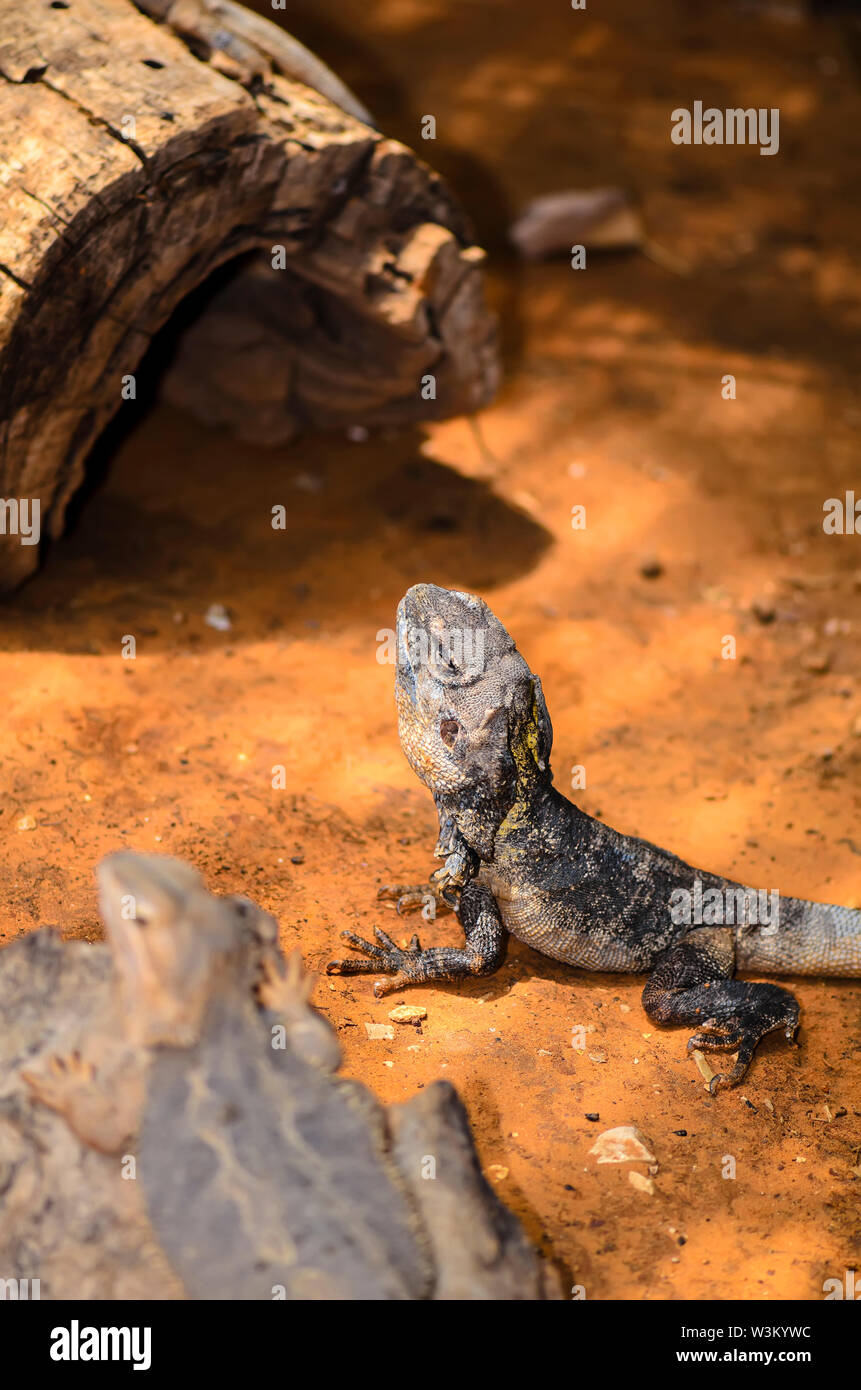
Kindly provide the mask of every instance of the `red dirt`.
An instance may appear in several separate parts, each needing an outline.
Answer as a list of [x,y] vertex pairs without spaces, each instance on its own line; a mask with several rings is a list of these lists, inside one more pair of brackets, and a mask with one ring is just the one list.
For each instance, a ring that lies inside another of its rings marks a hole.
[[[563,788],[575,763],[586,766],[582,808],[706,867],[782,893],[861,904],[860,537],[823,534],[823,502],[861,484],[855,447],[859,415],[850,358],[861,312],[861,282],[851,266],[859,215],[848,189],[858,164],[855,75],[838,29],[665,4],[661,20],[632,0],[582,12],[480,0],[317,0],[293,25],[369,101],[387,132],[418,145],[420,115],[436,114],[439,137],[427,157],[458,186],[492,252],[491,292],[504,320],[509,375],[499,402],[481,418],[494,463],[486,462],[464,420],[359,444],[317,437],[269,454],[238,445],[159,405],[126,438],[72,533],[3,614],[0,673],[7,711],[0,742],[7,794],[0,822],[0,941],[52,921],[71,937],[99,936],[91,870],[102,854],[121,845],[184,855],[216,889],[244,891],[271,910],[314,968],[340,952],[339,929],[413,931],[373,901],[377,884],[424,877],[437,831],[431,799],[412,776],[397,746],[391,667],[377,663],[377,641],[408,584],[425,579],[482,592],[542,677],[556,733],[554,768]],[[794,981],[804,1014],[800,1050],[768,1038],[740,1089],[711,1099],[684,1051],[685,1034],[651,1025],[640,1005],[641,979],[572,973],[514,943],[496,978],[373,1000],[370,980],[322,980],[316,999],[342,1037],[346,1069],[392,1101],[443,1074],[462,1088],[485,1164],[499,1164],[498,1191],[588,1298],[821,1298],[824,1280],[857,1265],[861,1129],[857,983]],[[503,248],[507,211],[540,191],[617,183],[639,191],[653,240],[691,266],[678,276],[640,255],[591,257],[585,273],[557,263],[522,269]],[[697,100],[781,108],[781,151],[672,146],[670,110]],[[650,1138],[660,1163],[653,1196],[632,1187],[626,1166],[597,1165],[588,1150],[602,1129],[632,1122]],[[369,1041],[364,1028],[404,998],[429,1010],[421,1032],[399,1026],[393,1042]],[[223,634],[202,621],[211,602],[228,605],[234,626]],[[608,1058],[600,1064],[570,1045],[579,1024]],[[451,917],[423,930],[426,945],[457,938]],[[271,506],[289,506],[287,533],[270,529]],[[587,530],[571,530],[571,506],[586,505]],[[738,400],[721,399],[724,374],[737,376]],[[136,636],[136,660],[121,659],[123,635]],[[773,605],[774,621],[759,622],[752,602]],[[726,634],[737,638],[737,659],[721,659]],[[647,557],[663,566],[658,579],[640,576]],[[275,766],[285,766],[287,790],[272,790]]]

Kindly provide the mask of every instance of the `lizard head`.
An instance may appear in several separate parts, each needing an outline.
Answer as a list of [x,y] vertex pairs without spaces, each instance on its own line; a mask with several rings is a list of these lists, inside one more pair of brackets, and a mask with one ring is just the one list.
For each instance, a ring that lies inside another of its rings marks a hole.
[[120,979],[129,1035],[141,1043],[189,1046],[196,1040],[208,1004],[217,983],[227,972],[250,986],[261,948],[268,949],[278,939],[275,921],[242,897],[215,897],[208,892],[199,873],[186,863],[166,856],[122,851],[108,855],[98,866],[99,905]]
[[518,651],[509,633],[479,597],[422,583],[409,589],[398,608],[396,695],[400,741],[412,769],[457,820],[465,839],[483,857],[489,857],[495,830],[515,800],[519,788],[550,779],[549,759],[553,733],[540,683]]

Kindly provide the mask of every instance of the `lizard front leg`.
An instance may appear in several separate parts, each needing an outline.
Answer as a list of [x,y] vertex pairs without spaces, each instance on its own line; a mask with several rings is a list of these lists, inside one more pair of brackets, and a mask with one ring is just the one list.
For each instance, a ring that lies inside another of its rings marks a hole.
[[440,809],[440,833],[434,852],[435,857],[445,859],[444,865],[433,873],[427,883],[408,885],[384,885],[378,891],[378,899],[395,899],[397,913],[402,914],[420,908],[425,921],[434,921],[438,911],[453,911],[457,909],[459,895],[466,884],[474,877],[479,865],[479,857],[462,837],[453,818]]
[[[300,952],[295,950],[287,957],[286,968],[273,955],[264,959],[261,978],[257,991],[259,1002],[276,1017],[293,1051],[310,1064],[332,1074],[339,1069],[341,1058],[340,1047],[332,1027],[310,1004],[317,976],[305,972]],[[280,1046],[280,1038],[273,1033],[272,1047]]]
[[378,944],[369,943],[348,930],[340,934],[354,949],[364,952],[368,959],[348,959],[329,962],[326,974],[389,974],[393,978],[375,983],[374,992],[378,998],[409,985],[439,980],[453,981],[471,976],[490,975],[498,969],[504,956],[505,932],[498,906],[489,890],[470,882],[461,891],[457,914],[465,936],[465,946],[422,949],[416,935],[404,951],[380,928],[375,929]]
[[143,1069],[131,1058],[121,1077],[112,1076],[113,1085],[103,1083],[94,1065],[75,1052],[67,1055],[51,1057],[46,1070],[39,1072],[24,1070],[21,1077],[29,1087],[33,1099],[62,1115],[69,1127],[83,1143],[105,1154],[119,1153],[126,1142],[136,1134],[143,1101]]
[[789,1041],[793,1041],[799,1022],[799,1006],[793,995],[777,985],[741,981],[731,978],[735,967],[734,933],[731,928],[701,927],[690,932],[660,958],[645,987],[641,1001],[649,1017],[660,1023],[698,1025],[698,1030],[688,1041],[688,1052],[737,1052],[737,1061],[728,1073],[714,1075],[708,1087],[712,1094],[736,1085],[745,1075],[758,1042],[770,1032],[782,1029]]

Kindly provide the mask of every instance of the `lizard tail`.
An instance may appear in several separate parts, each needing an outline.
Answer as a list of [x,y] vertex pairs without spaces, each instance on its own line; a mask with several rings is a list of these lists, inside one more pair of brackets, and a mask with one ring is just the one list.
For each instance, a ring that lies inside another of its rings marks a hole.
[[739,926],[736,931],[736,965],[738,970],[777,975],[818,975],[844,978],[861,976],[861,910],[781,897],[776,921],[767,924]]

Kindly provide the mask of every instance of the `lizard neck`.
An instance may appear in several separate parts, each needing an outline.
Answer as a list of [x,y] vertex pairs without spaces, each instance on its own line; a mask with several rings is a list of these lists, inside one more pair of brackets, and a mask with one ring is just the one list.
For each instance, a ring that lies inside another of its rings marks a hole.
[[554,822],[565,805],[571,806],[555,789],[548,769],[546,775],[518,776],[515,783],[513,799],[498,829],[497,840],[504,841],[513,837],[521,840],[535,835],[536,828]]

